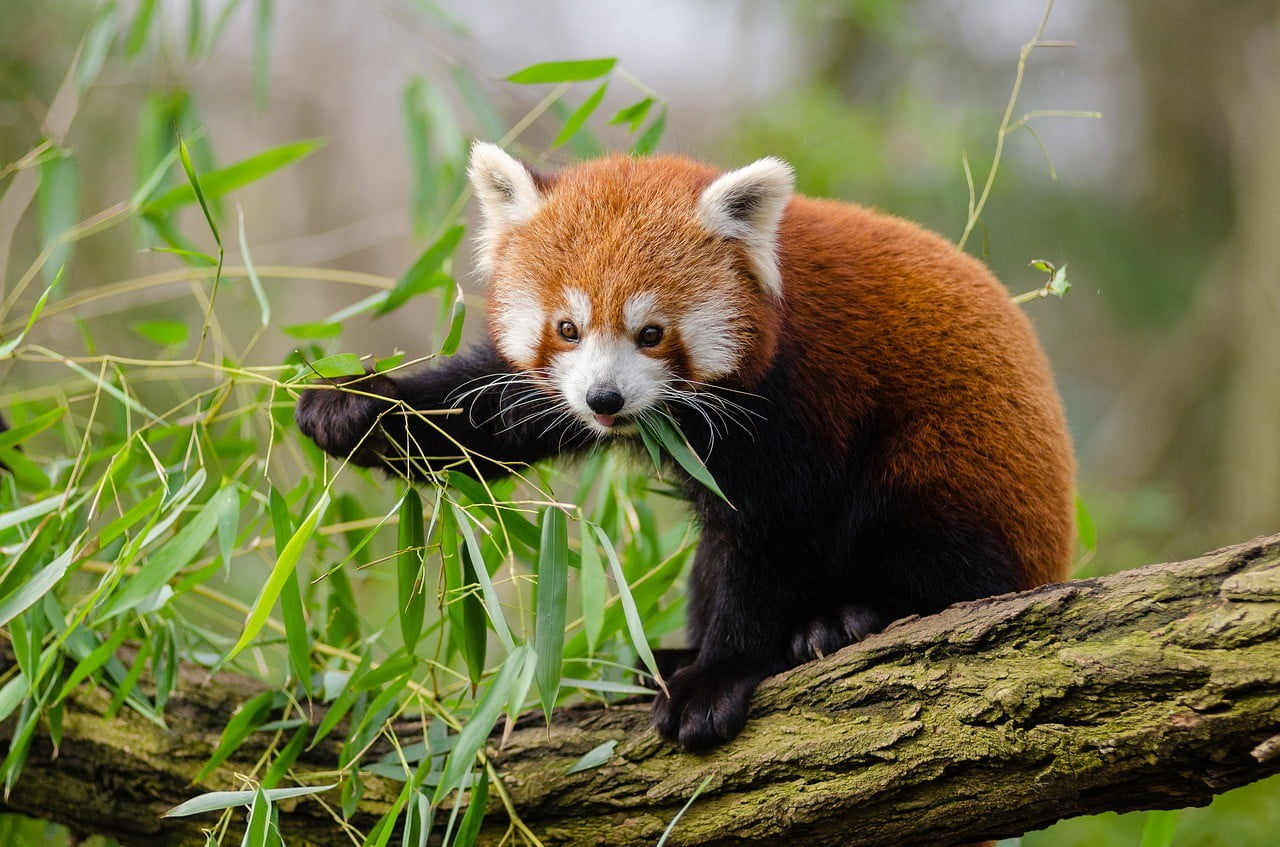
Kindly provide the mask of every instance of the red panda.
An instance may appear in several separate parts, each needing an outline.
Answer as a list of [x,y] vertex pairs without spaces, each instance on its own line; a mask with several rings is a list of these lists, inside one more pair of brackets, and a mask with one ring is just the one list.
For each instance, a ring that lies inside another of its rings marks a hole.
[[[313,388],[301,396],[296,415],[300,428],[324,450],[362,464],[420,477],[470,451],[469,472],[497,476],[516,464],[637,440],[636,422],[660,409],[673,416],[733,506],[674,468],[699,519],[701,535],[690,577],[689,649],[661,654],[669,693],[656,696],[652,719],[662,736],[698,751],[732,738],[744,727],[750,696],[762,679],[862,638],[901,616],[931,613],[958,601],[1023,589],[1066,577],[1073,545],[1073,453],[1058,392],[1029,322],[982,263],[912,223],[854,205],[794,195],[791,167],[770,157],[729,173],[680,157],[604,157],[549,175],[532,170],[491,144],[473,148],[469,174],[482,211],[477,263],[489,286],[488,340],[469,351],[415,375],[362,377],[356,393]],[[465,414],[430,419],[395,412],[395,400],[416,411],[462,405]]]

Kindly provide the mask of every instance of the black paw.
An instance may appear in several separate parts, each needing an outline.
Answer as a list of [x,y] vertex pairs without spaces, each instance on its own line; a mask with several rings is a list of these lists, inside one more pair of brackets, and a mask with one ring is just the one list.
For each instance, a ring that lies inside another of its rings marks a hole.
[[744,727],[751,695],[766,674],[756,665],[743,661],[730,661],[701,665],[696,662],[666,678],[669,695],[658,694],[653,707],[653,725],[663,737],[691,751],[705,751],[736,736]]
[[300,430],[326,452],[336,457],[349,458],[358,465],[376,465],[378,453],[385,452],[387,444],[384,434],[376,427],[380,418],[392,408],[399,395],[395,383],[379,374],[337,380],[328,380],[326,386],[308,389],[301,396],[295,411],[295,420]]
[[802,663],[829,655],[850,644],[854,643],[883,628],[888,622],[882,614],[866,606],[858,604],[849,604],[832,613],[817,615],[797,628],[793,634],[791,644],[792,661],[796,663]]
[[[698,653],[696,649],[691,648],[653,649],[653,654],[657,668],[664,680],[669,680],[679,671],[696,660]],[[652,689],[657,690],[658,686],[649,669],[643,662],[637,662],[635,669],[635,680],[636,684]]]

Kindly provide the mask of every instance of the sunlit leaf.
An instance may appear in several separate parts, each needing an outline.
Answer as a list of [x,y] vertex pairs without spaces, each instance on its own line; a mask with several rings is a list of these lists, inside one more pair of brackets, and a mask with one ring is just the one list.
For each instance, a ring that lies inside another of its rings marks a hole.
[[535,84],[575,82],[592,80],[610,73],[618,62],[616,58],[549,62],[531,65],[506,77],[506,81],[521,84]]

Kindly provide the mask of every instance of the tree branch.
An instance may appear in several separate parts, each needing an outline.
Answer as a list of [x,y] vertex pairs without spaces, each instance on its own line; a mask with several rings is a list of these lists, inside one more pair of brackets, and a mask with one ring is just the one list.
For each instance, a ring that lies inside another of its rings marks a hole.
[[[494,759],[524,820],[546,845],[652,845],[706,775],[712,779],[672,832],[668,844],[936,845],[1014,835],[1080,814],[1205,804],[1214,794],[1280,772],[1280,535],[1177,562],[955,606],[928,618],[907,620],[850,648],[767,681],[753,701],[751,720],[741,738],[705,756],[686,755],[661,742],[648,727],[648,704],[561,709],[549,729],[530,720]],[[264,747],[245,747],[204,785],[189,786],[232,708],[259,684],[225,675],[201,687],[199,671],[192,671],[168,710],[169,733],[130,713],[105,721],[106,693],[85,690],[67,710],[60,754],[52,759],[47,741],[35,747],[7,807],[115,837],[125,844],[202,843],[192,820],[159,821],[157,812],[200,791],[231,786],[234,772],[249,773]],[[336,816],[315,800],[301,800],[280,821],[290,844],[348,844]],[[365,774],[367,788],[355,824],[366,831],[400,786]],[[567,776],[564,771],[584,753],[609,739],[618,742],[613,758],[602,767]],[[505,813],[493,799],[479,843],[496,844],[507,830]],[[332,768],[335,747],[323,744],[294,770]]]

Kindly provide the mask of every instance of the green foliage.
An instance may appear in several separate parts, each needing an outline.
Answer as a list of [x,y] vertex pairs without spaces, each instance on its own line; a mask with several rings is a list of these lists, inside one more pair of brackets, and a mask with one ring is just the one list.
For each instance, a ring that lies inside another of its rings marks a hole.
[[[302,139],[219,165],[219,129],[202,126],[189,91],[151,93],[138,116],[137,177],[131,196],[83,220],[77,153],[46,141],[21,166],[41,168],[41,188],[32,209],[40,239],[29,268],[0,292],[0,361],[12,368],[0,405],[13,426],[0,436],[0,458],[12,471],[0,477],[0,614],[19,662],[0,684],[0,717],[15,721],[14,741],[0,766],[7,789],[19,779],[36,733],[58,734],[62,704],[85,685],[104,686],[111,694],[110,710],[131,709],[162,725],[181,661],[260,675],[275,686],[239,706],[198,774],[196,796],[168,814],[218,817],[212,843],[226,843],[233,818],[246,844],[280,844],[278,801],[330,791],[348,816],[360,799],[359,771],[367,768],[405,782],[400,798],[364,840],[385,844],[399,823],[421,838],[440,824],[453,845],[473,842],[491,784],[485,749],[493,726],[539,704],[546,715],[567,697],[611,698],[638,690],[627,681],[636,654],[653,667],[644,620],[683,608],[670,592],[690,545],[686,530],[664,534],[644,482],[607,457],[592,458],[574,479],[544,467],[489,485],[452,472],[417,490],[324,456],[290,426],[297,394],[315,380],[364,374],[367,363],[342,347],[349,323],[408,308],[437,311],[436,345],[414,353],[448,355],[459,347],[468,309],[452,263],[464,237],[462,175],[468,137],[494,133],[497,113],[465,70],[453,76],[462,106],[421,78],[406,86],[406,118],[419,187],[412,212],[430,239],[399,279],[350,274],[375,291],[322,320],[298,319],[299,292],[332,274],[255,266],[247,222],[258,212],[231,205],[240,191],[316,153],[324,142]],[[597,108],[616,79],[638,88],[643,98],[614,118],[639,148],[656,147],[664,125],[662,99],[606,59],[536,65],[513,75],[511,82],[557,86],[503,144],[586,80],[592,93],[555,132],[555,144],[582,144],[604,120]],[[87,98],[102,66],[141,58],[166,38],[161,5],[143,1],[126,21],[109,2],[93,16],[73,80]],[[59,284],[75,247],[100,233],[121,238],[127,223],[141,246],[172,262],[176,272],[109,285],[86,266],[77,272],[88,287],[69,294]],[[291,766],[345,720],[349,727],[325,784],[300,786]],[[191,5],[185,47],[192,56],[205,55],[222,35],[231,8]],[[234,783],[228,764],[247,741],[266,730],[278,734],[259,772],[240,774],[242,791],[203,791]],[[264,98],[272,3],[253,4],[255,97]],[[370,752],[396,719],[420,717],[427,739],[385,755]],[[435,822],[438,805],[450,795],[468,795],[477,808]],[[231,208],[241,266],[223,264]],[[110,323],[80,316],[82,304],[112,303]],[[259,339],[296,349],[280,362],[257,352]],[[301,702],[327,703],[323,718],[311,725]],[[164,308],[134,305],[138,294],[163,294]],[[399,354],[370,364],[381,372],[404,366]],[[164,290],[177,280],[188,284],[188,298]],[[598,546],[604,545],[614,583],[611,591]],[[127,664],[117,653],[128,643],[137,648]],[[80,338],[60,331],[75,320]]]

